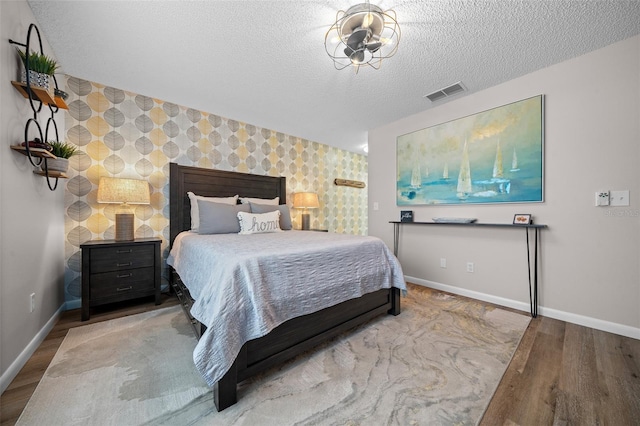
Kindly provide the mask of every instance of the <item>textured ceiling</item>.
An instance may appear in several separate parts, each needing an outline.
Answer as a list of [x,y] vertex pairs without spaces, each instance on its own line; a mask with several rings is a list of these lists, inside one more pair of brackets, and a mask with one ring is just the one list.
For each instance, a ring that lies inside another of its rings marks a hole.
[[[640,1],[533,0],[469,1],[440,0],[436,1],[384,0],[372,3],[395,10],[403,33],[397,54],[383,63],[380,71],[365,67],[356,75],[350,68],[338,72],[324,50],[324,37],[337,12],[360,1],[76,1],[29,1],[42,33],[67,74],[352,151],[360,152],[366,143],[368,130],[587,52],[640,33]],[[461,80],[469,90],[433,104],[422,96]]]

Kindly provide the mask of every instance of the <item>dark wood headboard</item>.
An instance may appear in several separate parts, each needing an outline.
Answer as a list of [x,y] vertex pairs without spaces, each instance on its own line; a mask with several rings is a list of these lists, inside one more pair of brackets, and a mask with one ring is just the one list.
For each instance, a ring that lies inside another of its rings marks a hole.
[[185,166],[170,162],[170,242],[171,246],[177,234],[185,230],[189,230],[191,226],[190,213],[190,203],[186,192],[192,191],[195,195],[214,197],[227,197],[237,195],[241,197],[264,198],[271,198],[280,197],[280,204],[286,204],[286,177],[279,177],[263,176],[243,173]]

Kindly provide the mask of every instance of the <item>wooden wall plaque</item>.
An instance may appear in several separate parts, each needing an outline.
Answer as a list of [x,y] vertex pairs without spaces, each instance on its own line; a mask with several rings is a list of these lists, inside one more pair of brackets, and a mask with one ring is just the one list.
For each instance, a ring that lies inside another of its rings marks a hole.
[[357,188],[363,188],[366,186],[364,182],[351,180],[341,179],[336,178],[335,180],[334,178],[334,184],[338,186],[345,186]]

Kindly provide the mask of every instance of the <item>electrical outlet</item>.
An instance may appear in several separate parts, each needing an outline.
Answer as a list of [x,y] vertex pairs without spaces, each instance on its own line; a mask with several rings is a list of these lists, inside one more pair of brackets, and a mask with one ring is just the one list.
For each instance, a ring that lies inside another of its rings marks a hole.
[[373,209],[374,211],[378,211],[379,209],[379,203],[377,202],[373,202]]
[[472,262],[467,262],[466,269],[467,267],[467,272],[472,273],[474,272],[474,263]]
[[441,268],[445,268],[447,267],[446,262],[446,258],[441,258],[440,261],[440,266]]
[[31,293],[30,298],[30,312],[34,312],[35,308],[35,293]]
[[610,197],[609,191],[599,191],[595,193],[595,206],[608,206]]

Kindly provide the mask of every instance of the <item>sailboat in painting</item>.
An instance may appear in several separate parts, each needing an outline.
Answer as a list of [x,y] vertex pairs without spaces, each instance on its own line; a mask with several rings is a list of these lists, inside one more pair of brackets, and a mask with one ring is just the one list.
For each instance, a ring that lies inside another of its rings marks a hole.
[[498,140],[497,144],[495,162],[494,160],[493,175],[492,173],[493,178],[502,178],[503,176],[503,167],[502,152],[500,146],[500,141]]
[[513,172],[518,171],[520,170],[518,166],[518,159],[517,157],[515,147],[513,151],[513,152],[511,168],[510,171]]
[[449,180],[449,174],[448,163],[445,163],[443,170],[442,179],[443,180]]
[[475,193],[474,196],[488,198],[497,196],[500,194],[509,194],[511,190],[511,184],[510,179],[504,177],[503,162],[502,150],[501,149],[500,140],[498,140],[496,146],[496,151],[491,179],[474,181],[478,188],[483,188]]
[[415,189],[420,188],[422,184],[422,177],[419,162],[415,160],[414,165],[412,172],[411,179],[410,187]]
[[458,178],[457,191],[457,197],[461,199],[466,199],[471,194],[472,190],[471,176],[469,160],[468,149],[468,145],[466,139],[463,150],[461,165]]

